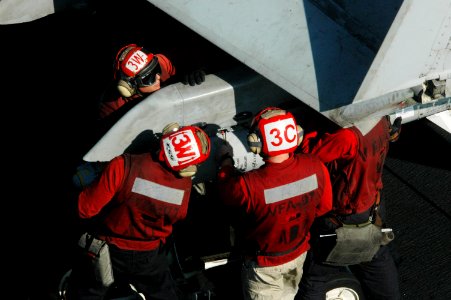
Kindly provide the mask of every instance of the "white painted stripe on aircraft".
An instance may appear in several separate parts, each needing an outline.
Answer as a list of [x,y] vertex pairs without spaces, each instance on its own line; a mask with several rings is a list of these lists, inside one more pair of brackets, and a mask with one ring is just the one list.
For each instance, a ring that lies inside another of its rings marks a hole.
[[318,188],[318,186],[316,174],[313,175],[297,181],[284,185],[269,189],[264,191],[265,203],[268,204],[274,203],[310,192]]
[[184,195],[184,191],[161,185],[157,183],[147,180],[140,178],[136,178],[132,190],[132,192],[146,196],[168,203],[179,205],[181,205]]

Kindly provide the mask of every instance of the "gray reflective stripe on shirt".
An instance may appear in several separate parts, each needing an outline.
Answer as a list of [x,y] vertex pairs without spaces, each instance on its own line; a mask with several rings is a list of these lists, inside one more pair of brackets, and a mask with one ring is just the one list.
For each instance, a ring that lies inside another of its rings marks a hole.
[[274,203],[310,192],[318,188],[318,184],[316,174],[313,175],[297,181],[284,185],[269,189],[264,191],[265,203],[268,204]]
[[139,178],[136,178],[132,188],[132,192],[146,196],[165,202],[178,205],[181,205],[184,195],[184,191],[182,190],[176,189],[158,184],[154,182]]

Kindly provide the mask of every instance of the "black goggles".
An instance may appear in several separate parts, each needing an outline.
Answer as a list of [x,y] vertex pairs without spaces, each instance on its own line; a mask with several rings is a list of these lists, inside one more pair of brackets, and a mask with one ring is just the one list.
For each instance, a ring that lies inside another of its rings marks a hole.
[[135,76],[136,82],[138,86],[150,86],[154,84],[156,80],[156,76],[157,74],[161,74],[161,67],[156,56],[154,56],[151,62],[140,72]]

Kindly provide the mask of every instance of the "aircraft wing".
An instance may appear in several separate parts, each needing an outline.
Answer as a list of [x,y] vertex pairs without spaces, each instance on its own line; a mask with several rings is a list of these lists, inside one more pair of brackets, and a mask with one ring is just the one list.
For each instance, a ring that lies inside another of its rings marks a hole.
[[[450,109],[451,79],[451,0],[432,0],[428,1],[402,0],[362,1],[344,0],[246,0],[215,1],[203,0],[148,0],[148,1],[279,86],[298,99],[343,127],[348,126],[372,117],[386,114],[406,116],[404,122],[418,119]],[[30,21],[49,14],[70,9],[87,9],[91,4],[91,0],[1,0],[0,5],[0,24],[10,24]]]
[[[386,114],[404,115],[408,121],[424,117],[450,108],[451,83],[451,0],[418,1],[410,0],[365,1],[285,0],[212,1],[206,0],[147,0],[218,46],[319,112],[342,126],[350,125],[368,117]],[[430,92],[430,85],[440,86],[437,93]],[[439,99],[432,110],[430,102]],[[409,107],[414,110],[413,117],[410,111],[404,112]]]
[[[85,161],[107,160],[127,150],[147,130],[158,132],[160,126],[170,119],[183,125],[200,121],[223,127],[235,125],[234,115],[244,111],[255,113],[263,104],[279,106],[287,102],[294,107],[293,101],[307,106],[343,127],[356,125],[363,131],[370,129],[378,117],[387,114],[393,117],[403,116],[403,123],[427,117],[438,124],[449,124],[451,104],[451,0],[433,0],[427,1],[403,0],[330,0],[238,0],[220,1],[198,0],[147,0],[152,4],[236,58],[251,69],[209,75],[200,87],[189,87],[179,84],[169,86],[148,97],[123,117],[84,157]],[[31,20],[47,13],[58,12],[57,7],[76,7],[89,1],[77,1],[13,0],[2,0],[0,4],[0,24]],[[156,110],[162,119],[154,118]]]

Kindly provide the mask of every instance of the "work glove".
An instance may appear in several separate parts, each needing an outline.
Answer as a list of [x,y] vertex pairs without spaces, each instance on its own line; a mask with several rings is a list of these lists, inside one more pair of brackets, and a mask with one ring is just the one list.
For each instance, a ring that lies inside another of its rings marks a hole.
[[205,81],[205,76],[206,74],[204,70],[200,69],[192,71],[192,72],[185,75],[183,83],[185,84],[189,84],[190,86],[199,85]]
[[394,121],[392,125],[390,127],[390,142],[394,142],[398,140],[399,136],[401,131],[402,117],[397,117]]
[[82,189],[88,186],[98,178],[101,174],[103,170],[106,165],[106,162],[102,162],[96,161],[98,162],[84,162],[76,168],[76,171],[72,178],[72,181],[75,187],[79,189]]

